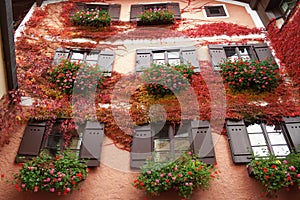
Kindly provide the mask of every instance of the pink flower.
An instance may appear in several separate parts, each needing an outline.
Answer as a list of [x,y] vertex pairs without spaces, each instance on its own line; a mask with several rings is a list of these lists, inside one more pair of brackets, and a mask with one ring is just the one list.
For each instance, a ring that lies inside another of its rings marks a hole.
[[50,191],[51,192],[55,192],[55,188],[50,188],[49,192]]
[[192,151],[191,153],[189,150],[188,155],[192,155]]
[[60,182],[61,180],[61,178],[58,178],[57,181]]
[[70,188],[66,188],[66,191],[69,192],[72,190]]
[[147,171],[147,175],[148,173],[150,176],[151,172],[152,171]]
[[38,186],[34,186],[34,192],[38,192]]
[[172,175],[172,173],[168,173],[168,176],[171,177]]
[[154,181],[157,183],[159,183],[159,180],[157,179]]
[[297,174],[297,178],[300,178],[300,174]]
[[283,164],[287,164],[289,162],[287,160],[283,160]]
[[294,172],[295,171],[296,171],[295,167],[294,166],[290,166],[289,169]]
[[191,182],[188,184],[191,186],[194,184]]
[[27,186],[25,184],[21,184],[21,187],[24,188]]
[[51,175],[55,174],[54,173],[54,169],[51,169],[50,172]]
[[189,186],[189,183],[186,182],[185,185],[188,186]]
[[160,177],[163,177],[164,175],[165,174],[160,174]]

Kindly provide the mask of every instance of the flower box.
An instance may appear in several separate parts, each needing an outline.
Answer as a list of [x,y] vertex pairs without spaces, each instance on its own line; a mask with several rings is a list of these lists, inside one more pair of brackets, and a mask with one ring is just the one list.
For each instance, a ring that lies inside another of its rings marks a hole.
[[170,11],[166,9],[150,9],[145,11],[140,15],[138,16],[137,23],[138,26],[145,25],[162,25],[173,24],[174,22],[175,17],[173,13],[173,12]]

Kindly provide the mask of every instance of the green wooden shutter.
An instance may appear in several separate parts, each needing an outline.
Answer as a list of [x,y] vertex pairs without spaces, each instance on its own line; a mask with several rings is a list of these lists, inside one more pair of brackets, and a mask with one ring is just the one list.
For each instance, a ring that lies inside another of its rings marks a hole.
[[212,66],[215,71],[218,71],[222,69],[219,66],[220,63],[223,62],[224,59],[226,59],[226,56],[225,51],[222,45],[208,45],[209,51],[209,52],[211,59]]
[[285,126],[288,134],[291,141],[292,147],[294,149],[298,152],[300,152],[300,117],[284,117]]

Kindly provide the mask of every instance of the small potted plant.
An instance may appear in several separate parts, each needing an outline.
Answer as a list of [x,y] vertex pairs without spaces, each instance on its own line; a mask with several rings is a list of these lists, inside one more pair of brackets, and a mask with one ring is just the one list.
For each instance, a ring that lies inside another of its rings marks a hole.
[[175,16],[174,16],[173,12],[169,11],[170,10],[160,8],[158,9],[154,8],[156,9],[149,9],[145,11],[140,15],[138,17],[137,25],[152,25],[169,24],[173,24]]
[[108,12],[104,10],[94,9],[84,9],[76,12],[70,16],[71,21],[73,21],[74,25],[79,26],[90,27],[101,28],[105,27],[110,26],[111,20],[111,18]]

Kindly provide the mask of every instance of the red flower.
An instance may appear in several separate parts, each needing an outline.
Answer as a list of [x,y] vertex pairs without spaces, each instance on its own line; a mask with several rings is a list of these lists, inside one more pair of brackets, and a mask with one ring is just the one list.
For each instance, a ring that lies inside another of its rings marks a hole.
[[267,175],[266,174],[265,179],[268,179],[270,177]]
[[71,184],[74,185],[77,183],[74,181],[72,181]]
[[192,172],[189,171],[187,174],[190,175],[192,175]]
[[19,163],[19,166],[22,167],[23,167],[23,163]]
[[264,174],[265,172],[266,174],[268,170],[265,166],[263,169]]
[[169,183],[169,179],[166,179],[165,182],[168,183]]
[[4,178],[4,174],[1,174],[1,178]]
[[271,168],[275,169],[276,167],[276,165],[272,165]]
[[21,190],[18,184],[15,184],[15,187],[18,192],[22,191]]

